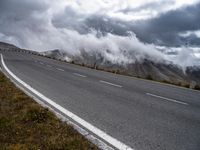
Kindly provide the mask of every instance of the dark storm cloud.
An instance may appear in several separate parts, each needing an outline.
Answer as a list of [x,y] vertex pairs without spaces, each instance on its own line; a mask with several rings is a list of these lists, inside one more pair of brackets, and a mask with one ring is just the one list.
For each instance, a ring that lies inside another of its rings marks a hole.
[[43,32],[44,27],[42,25],[45,21],[45,16],[43,19],[42,17],[42,13],[46,11],[48,8],[48,4],[43,1],[37,0],[33,1],[21,0],[18,1],[14,0],[1,0],[0,3],[0,33],[18,42],[14,44],[20,43],[21,46],[26,46],[27,44],[25,39],[27,39],[28,33],[32,32],[36,34],[40,32]]
[[[79,2],[75,1],[67,4],[65,0],[64,0],[59,3],[55,0],[49,1],[51,0],[0,0],[0,40],[12,43],[24,48],[38,50],[59,49],[73,55],[79,55],[83,49],[84,50],[92,54],[101,54],[105,59],[115,63],[129,63],[148,58],[154,61],[172,60],[167,55],[157,49],[158,45],[163,45],[167,49],[173,46],[180,46],[184,45],[185,41],[189,41],[193,45],[200,45],[198,35],[192,34],[185,36],[181,36],[180,32],[193,31],[200,29],[199,24],[200,4],[167,12],[151,19],[138,21],[126,21],[119,17],[114,17],[102,8],[96,11],[91,10],[85,13],[78,4],[73,4]],[[160,9],[161,3],[150,3],[131,10],[127,8],[126,12],[121,10],[122,14],[130,13],[137,10],[140,12],[146,8],[150,10],[156,9]],[[186,51],[188,58],[193,51],[190,52]],[[193,57],[189,60],[193,65]],[[109,10],[109,11],[113,12],[116,10]],[[169,5],[166,2],[165,5]]]
[[192,42],[192,44],[196,45],[200,45],[198,41],[197,37],[193,36],[193,39],[184,38],[180,37],[179,33],[187,31],[192,31],[199,30],[200,28],[200,2],[199,4],[183,8],[176,10],[163,14],[156,18],[143,21],[139,21],[135,23],[131,29],[136,33],[138,37],[144,41],[148,42],[153,43],[170,46],[179,46],[183,44],[188,40]]
[[[52,21],[54,25],[58,28],[70,28],[76,30],[81,34],[85,34],[92,30],[101,31],[105,36],[107,32],[110,33],[123,36],[127,36],[130,31],[135,33],[138,38],[144,42],[167,46],[180,46],[186,43],[190,43],[192,45],[200,45],[199,37],[193,35],[186,37],[181,37],[180,33],[188,31],[194,31],[200,29],[200,3],[191,6],[179,8],[179,9],[171,11],[161,14],[155,18],[151,18],[147,20],[135,21],[136,22],[130,21],[125,21],[100,14],[84,15],[77,14],[77,12],[68,6],[63,14],[56,15]],[[120,11],[125,13],[131,11],[142,10],[145,8],[149,9],[158,8],[163,3],[170,4],[174,1],[169,1],[167,2],[149,3],[133,9],[128,8]]]
[[185,44],[187,44],[195,46],[200,46],[200,39],[197,35],[193,34],[190,35],[185,37],[183,37],[179,36],[180,40],[180,41],[184,42],[185,40]]
[[84,28],[85,27],[84,20],[85,20],[85,16],[77,13],[72,7],[69,6],[65,7],[65,8],[64,12],[59,13],[54,15],[52,19],[52,24],[57,28],[66,28],[78,31],[81,33],[82,32],[86,33],[87,28],[88,27]]
[[130,29],[128,22],[125,22],[119,19],[115,19],[105,15],[99,14],[91,14],[89,15],[79,14],[73,9],[69,6],[68,5],[65,9],[65,11],[59,14],[54,15],[52,19],[52,24],[57,28],[67,28],[75,30],[82,34],[86,34],[94,30],[97,31],[101,32],[104,35],[108,34],[106,33],[111,33],[113,34],[126,36],[128,35],[127,32],[131,30]]
[[35,13],[39,13],[47,9],[47,4],[46,4],[43,2],[38,0],[32,1],[22,0],[18,1],[14,0],[1,0],[0,3],[0,12],[1,22],[2,20],[5,21],[24,21],[33,15],[34,11]]
[[[113,33],[122,35],[126,35],[128,31],[133,31],[139,39],[145,42],[150,43],[167,46],[181,46],[185,44],[186,43],[188,43],[195,46],[200,46],[200,40],[197,36],[193,35],[191,35],[187,37],[182,37],[181,38],[180,33],[188,31],[195,31],[200,29],[200,3],[197,4],[192,6],[180,8],[180,9],[167,12],[168,13],[160,14],[158,17],[134,22],[123,22],[118,20],[118,25],[117,23],[113,24],[109,24],[114,26],[111,27],[113,29]],[[149,7],[151,7],[155,4],[149,4]],[[124,24],[123,29],[120,25]],[[110,22],[115,22],[112,20],[110,20]]]
[[54,15],[52,19],[52,24],[57,28],[66,28],[70,29],[75,30],[82,34],[86,34],[94,30],[96,31],[100,31],[103,35],[106,35],[108,33],[113,33],[117,35],[127,35],[126,32],[130,29],[127,29],[128,27],[124,21],[120,21],[119,19],[113,19],[105,15],[95,14],[86,15],[82,14],[78,14],[74,9],[69,6],[67,6],[64,11],[64,12],[57,14]]

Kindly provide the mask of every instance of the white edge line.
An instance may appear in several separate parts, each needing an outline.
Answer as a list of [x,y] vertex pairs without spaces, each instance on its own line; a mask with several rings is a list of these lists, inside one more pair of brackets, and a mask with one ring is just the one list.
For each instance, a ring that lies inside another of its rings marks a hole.
[[87,76],[83,75],[77,73],[73,73],[74,75],[85,78]]
[[11,76],[18,82],[37,96],[52,106],[57,109],[64,114],[73,120],[81,125],[85,128],[110,144],[114,147],[121,150],[133,150],[133,149],[125,144],[114,138],[109,135],[101,130],[97,128],[91,124],[87,122],[71,112],[59,105],[52,100],[48,98],[33,88],[29,85],[27,84],[10,71],[5,64],[3,59],[3,55],[1,53],[1,61],[3,66],[9,75]]
[[122,87],[123,86],[119,85],[105,81],[101,80],[99,82],[103,83],[117,87],[122,88]]
[[75,131],[76,130],[87,139],[93,143],[98,147],[103,150],[114,150],[114,149],[104,142],[96,137],[88,133],[88,131],[87,131],[67,118],[67,117],[62,114],[58,112],[52,107],[51,106],[46,104],[35,96],[28,91],[28,90],[21,86],[16,81],[9,77],[6,73],[1,70],[14,84],[26,94],[32,98],[38,103],[44,107],[48,108],[51,111],[60,119],[70,125],[74,127]]
[[147,95],[159,98],[169,101],[181,104],[186,105],[190,105],[188,103],[182,102],[174,99],[168,98],[161,96],[149,93],[146,93]]

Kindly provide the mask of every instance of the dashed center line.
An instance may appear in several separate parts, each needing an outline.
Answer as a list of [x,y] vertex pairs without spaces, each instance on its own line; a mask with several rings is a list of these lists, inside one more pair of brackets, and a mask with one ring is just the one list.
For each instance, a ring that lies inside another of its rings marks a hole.
[[85,78],[87,76],[83,75],[77,73],[73,73],[74,75]]
[[100,80],[99,82],[110,85],[117,87],[122,88],[122,86],[117,84],[111,83],[106,81]]
[[56,69],[60,71],[65,71],[63,69],[57,68]]
[[184,105],[188,105],[190,104],[180,101],[174,99],[168,98],[161,96],[149,93],[146,93],[147,95],[158,98],[166,100],[172,102]]

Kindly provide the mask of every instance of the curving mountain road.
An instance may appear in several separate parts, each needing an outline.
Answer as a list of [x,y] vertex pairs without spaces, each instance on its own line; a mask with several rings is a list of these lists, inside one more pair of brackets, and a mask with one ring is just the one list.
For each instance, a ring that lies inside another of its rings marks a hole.
[[18,77],[35,89],[54,101],[55,102],[108,134],[136,150],[200,150],[200,92],[145,80],[118,75],[86,68],[38,56],[19,52],[10,52],[0,51],[3,54],[5,63],[10,70]]

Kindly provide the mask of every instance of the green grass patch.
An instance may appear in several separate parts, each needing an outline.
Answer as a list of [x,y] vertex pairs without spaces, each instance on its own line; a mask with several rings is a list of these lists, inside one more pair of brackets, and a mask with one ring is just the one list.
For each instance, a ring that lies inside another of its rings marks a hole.
[[36,150],[40,149],[57,150],[96,150],[98,149],[95,145],[91,143],[81,135],[71,126],[64,122],[60,120],[51,112],[46,108],[42,107],[29,97],[20,90],[11,82],[0,72],[0,149],[11,150]]

